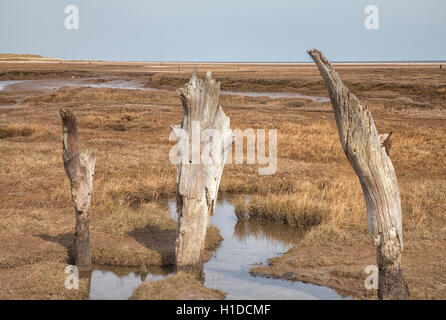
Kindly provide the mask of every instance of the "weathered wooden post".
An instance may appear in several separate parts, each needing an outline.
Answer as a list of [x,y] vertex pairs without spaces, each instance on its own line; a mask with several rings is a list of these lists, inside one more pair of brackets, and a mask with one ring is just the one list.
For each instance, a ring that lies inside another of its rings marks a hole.
[[93,150],[84,150],[79,155],[78,148],[77,123],[74,113],[70,110],[65,110],[61,109],[60,114],[62,119],[63,141],[62,149],[63,151],[62,155],[65,171],[70,181],[72,198],[74,205],[76,217],[76,224],[74,237],[75,253],[75,264],[79,267],[86,267],[90,266],[92,261],[90,249],[89,237],[90,233],[89,229],[90,221],[90,204],[96,158],[96,152]]
[[189,82],[179,92],[184,112],[181,124],[172,126],[172,131],[177,141],[184,146],[181,160],[177,165],[177,190],[176,194],[177,202],[178,221],[176,245],[176,269],[202,270],[201,255],[204,249],[206,232],[210,216],[213,214],[216,204],[219,185],[224,166],[225,148],[232,145],[232,133],[230,127],[230,120],[218,105],[220,83],[211,78],[211,72],[208,71],[204,80],[198,79],[195,67]]
[[377,251],[377,261],[379,272],[378,299],[409,299],[409,289],[403,277],[401,266],[401,258],[403,250],[401,202],[395,171],[389,156],[390,150],[390,134],[378,135],[371,113],[367,107],[362,106],[357,98],[343,84],[338,74],[320,51],[316,50],[307,51],[317,65],[329,92],[339,133],[340,141],[344,151],[351,165],[355,171],[360,181],[366,202],[368,227]]

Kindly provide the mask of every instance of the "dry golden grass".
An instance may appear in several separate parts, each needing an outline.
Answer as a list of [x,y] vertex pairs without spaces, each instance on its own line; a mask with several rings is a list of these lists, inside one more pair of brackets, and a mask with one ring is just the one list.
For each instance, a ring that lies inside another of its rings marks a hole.
[[253,195],[246,201],[239,199],[236,203],[236,212],[239,214],[248,214],[248,217],[258,218],[270,221],[274,223],[282,223],[292,225],[300,229],[310,229],[322,225],[342,226],[355,224],[361,225],[365,218],[364,212],[365,208],[361,200],[362,195],[358,189],[352,189],[351,186],[359,184],[354,179],[345,177],[347,180],[328,182],[323,181],[318,184],[314,184],[309,182],[303,182],[293,193],[284,193],[272,194],[265,196]]
[[43,300],[54,299],[58,300],[65,299],[88,299],[90,282],[88,277],[80,276],[78,283],[79,288],[70,290],[65,288],[65,279],[67,275],[65,271],[66,264],[58,261],[50,260],[46,260],[41,262],[15,267],[12,272],[8,269],[0,268],[0,276],[1,280],[0,293],[0,299],[4,300],[15,299],[36,299]]
[[299,228],[310,228],[321,224],[327,217],[328,213],[325,209],[327,205],[319,201],[321,199],[314,199],[306,193],[303,198],[301,194],[289,194],[285,195],[271,195],[266,198],[261,196],[255,196],[250,199],[246,209],[244,210],[237,206],[237,211],[242,210],[248,212],[252,217],[268,220],[274,223],[281,223],[293,225]]
[[10,138],[15,137],[27,137],[34,136],[43,137],[50,133],[47,128],[41,125],[36,124],[28,125],[19,125],[16,124],[0,128],[0,139]]
[[[249,200],[239,199],[235,201],[236,211],[239,215],[263,219],[273,222],[289,224],[303,229],[316,227],[322,225],[328,225],[340,228],[347,226],[362,227],[366,221],[365,206],[359,183],[356,177],[346,177],[342,180],[323,182],[315,185],[305,181],[299,189],[291,193],[272,194],[265,196],[256,195],[250,196]],[[445,227],[445,217],[444,212],[446,205],[441,202],[445,193],[446,183],[442,181],[434,182],[425,182],[402,184],[401,189],[404,229],[408,231],[415,230],[422,230],[441,227]]]
[[0,54],[0,59],[10,59],[14,60],[18,59],[43,58],[41,55],[29,54]]
[[[0,110],[0,288],[1,298],[83,298],[52,284],[64,277],[63,266],[69,263],[75,221],[68,183],[61,160],[61,129],[59,108],[73,108],[77,116],[82,148],[95,148],[98,152],[92,199],[91,239],[95,263],[134,266],[143,270],[149,266],[172,263],[175,224],[167,212],[166,200],[175,194],[175,166],[169,162],[168,153],[173,143],[168,141],[171,125],[182,120],[181,103],[175,93],[132,90],[64,87],[57,91],[28,97],[21,108]],[[278,168],[274,176],[259,176],[256,165],[226,165],[220,187],[220,194],[249,195],[249,204],[238,203],[237,209],[269,221],[284,222],[307,229],[304,237],[296,235],[296,246],[282,257],[271,260],[269,265],[255,271],[280,275],[286,272],[295,272],[296,278],[329,286],[356,296],[369,297],[361,287],[364,280],[357,280],[366,265],[375,263],[374,251],[368,236],[364,201],[359,183],[342,151],[329,103],[318,104],[307,100],[255,98],[221,95],[220,102],[231,119],[231,128],[278,128]],[[354,67],[340,66],[339,71],[346,82],[372,110],[379,132],[393,132],[392,160],[396,170],[403,204],[403,222],[406,250],[403,256],[404,271],[415,298],[445,298],[444,266],[446,218],[446,117],[443,72],[429,67]],[[224,89],[239,90],[298,92],[313,95],[325,95],[325,88],[315,67],[296,67],[246,66],[236,73],[226,66],[216,68],[215,76],[223,80]],[[146,79],[147,85],[173,88],[187,81],[190,73],[175,75],[143,73],[140,66],[72,63],[47,65],[43,64],[2,65],[0,79],[61,77],[74,75],[119,74],[128,79]],[[24,282],[18,275],[29,267],[43,275],[35,281]],[[221,239],[215,229],[209,232],[207,257]],[[318,272],[325,273],[330,281],[318,280]]]
[[0,96],[0,106],[9,105],[14,105],[17,101],[15,99],[7,97]]

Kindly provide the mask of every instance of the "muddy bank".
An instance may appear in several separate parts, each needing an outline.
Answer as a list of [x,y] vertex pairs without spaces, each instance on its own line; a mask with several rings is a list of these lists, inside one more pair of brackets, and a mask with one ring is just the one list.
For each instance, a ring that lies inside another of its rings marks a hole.
[[[281,256],[269,259],[267,265],[254,267],[250,270],[252,275],[269,278],[306,282],[328,287],[343,295],[351,296],[356,299],[377,299],[377,290],[367,290],[364,283],[369,274],[365,272],[365,268],[370,265],[376,265],[376,253],[367,233],[353,235],[345,234],[341,237],[338,231],[331,231],[326,229],[312,231],[302,240],[297,243],[287,252]],[[402,268],[411,293],[411,299],[446,299],[446,277],[442,271],[442,261],[446,244],[446,238],[443,231],[436,231],[414,232],[406,231],[405,236],[405,249],[402,260]]]
[[[369,265],[376,265],[376,252],[366,235],[354,245],[337,244],[332,241],[322,241],[316,238],[298,243],[283,256],[270,259],[267,266],[255,267],[251,269],[253,275],[272,278],[308,282],[332,288],[341,294],[351,296],[358,299],[377,299],[376,290],[366,290],[364,282],[369,274],[365,272],[365,267]],[[409,287],[412,299],[446,299],[446,278],[442,269],[442,260],[444,256],[444,248],[446,241],[444,234],[438,233],[427,236],[435,238],[436,245],[432,247],[432,241],[424,235],[409,232],[405,233],[405,250],[402,261],[402,268]],[[318,255],[313,254],[318,251]]]
[[267,266],[253,267],[250,271],[252,275],[261,277],[277,279],[284,279],[292,281],[300,281],[328,287],[333,289],[340,294],[358,299],[377,299],[377,295],[376,290],[366,290],[363,283],[368,275],[364,272],[364,268],[368,265],[375,265],[376,263],[373,248],[363,244],[362,246],[340,248],[327,243],[327,247],[321,243],[315,242],[308,244],[303,241],[297,244],[282,256],[269,259]]

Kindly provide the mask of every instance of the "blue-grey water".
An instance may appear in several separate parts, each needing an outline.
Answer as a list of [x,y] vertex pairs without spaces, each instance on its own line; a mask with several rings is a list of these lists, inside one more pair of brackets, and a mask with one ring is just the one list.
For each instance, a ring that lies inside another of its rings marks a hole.
[[5,86],[7,86],[11,84],[23,82],[26,80],[8,80],[6,81],[0,81],[0,90],[4,90]]

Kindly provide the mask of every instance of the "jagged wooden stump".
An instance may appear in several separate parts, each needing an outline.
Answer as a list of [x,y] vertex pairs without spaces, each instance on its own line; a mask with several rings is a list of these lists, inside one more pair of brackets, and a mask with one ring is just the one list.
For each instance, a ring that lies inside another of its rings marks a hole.
[[[176,195],[177,201],[178,223],[176,245],[176,269],[201,269],[201,254],[204,249],[206,232],[209,220],[214,211],[217,199],[218,190],[224,166],[225,149],[232,144],[231,138],[230,120],[218,105],[220,83],[211,78],[212,73],[208,72],[204,80],[199,80],[195,69],[192,77],[185,87],[179,90],[184,112],[181,124],[171,126],[178,142],[181,138],[189,151],[186,159],[177,164],[177,191]],[[216,143],[212,149],[216,158],[210,158],[208,162],[203,160],[202,155],[206,150],[207,141],[204,137],[207,130],[219,136],[208,140]]]
[[403,277],[401,266],[401,258],[403,250],[402,223],[401,201],[395,171],[389,156],[391,144],[390,139],[391,133],[379,135],[377,131],[371,114],[367,107],[362,106],[358,99],[345,87],[337,73],[320,51],[312,50],[308,52],[315,62],[324,80],[329,93],[339,133],[341,145],[351,165],[355,171],[360,181],[366,203],[368,225],[370,233],[377,250],[377,261],[379,272],[378,295],[379,299],[409,299],[409,289]]
[[72,198],[74,205],[76,217],[76,222],[74,238],[75,260],[76,267],[89,267],[92,261],[90,249],[90,243],[89,239],[90,233],[89,229],[90,223],[90,208],[91,194],[93,186],[93,180],[96,158],[96,152],[93,150],[84,150],[79,155],[78,148],[77,124],[75,114],[70,110],[65,110],[61,109],[60,112],[62,123],[63,136],[62,155],[65,171],[70,181]]

